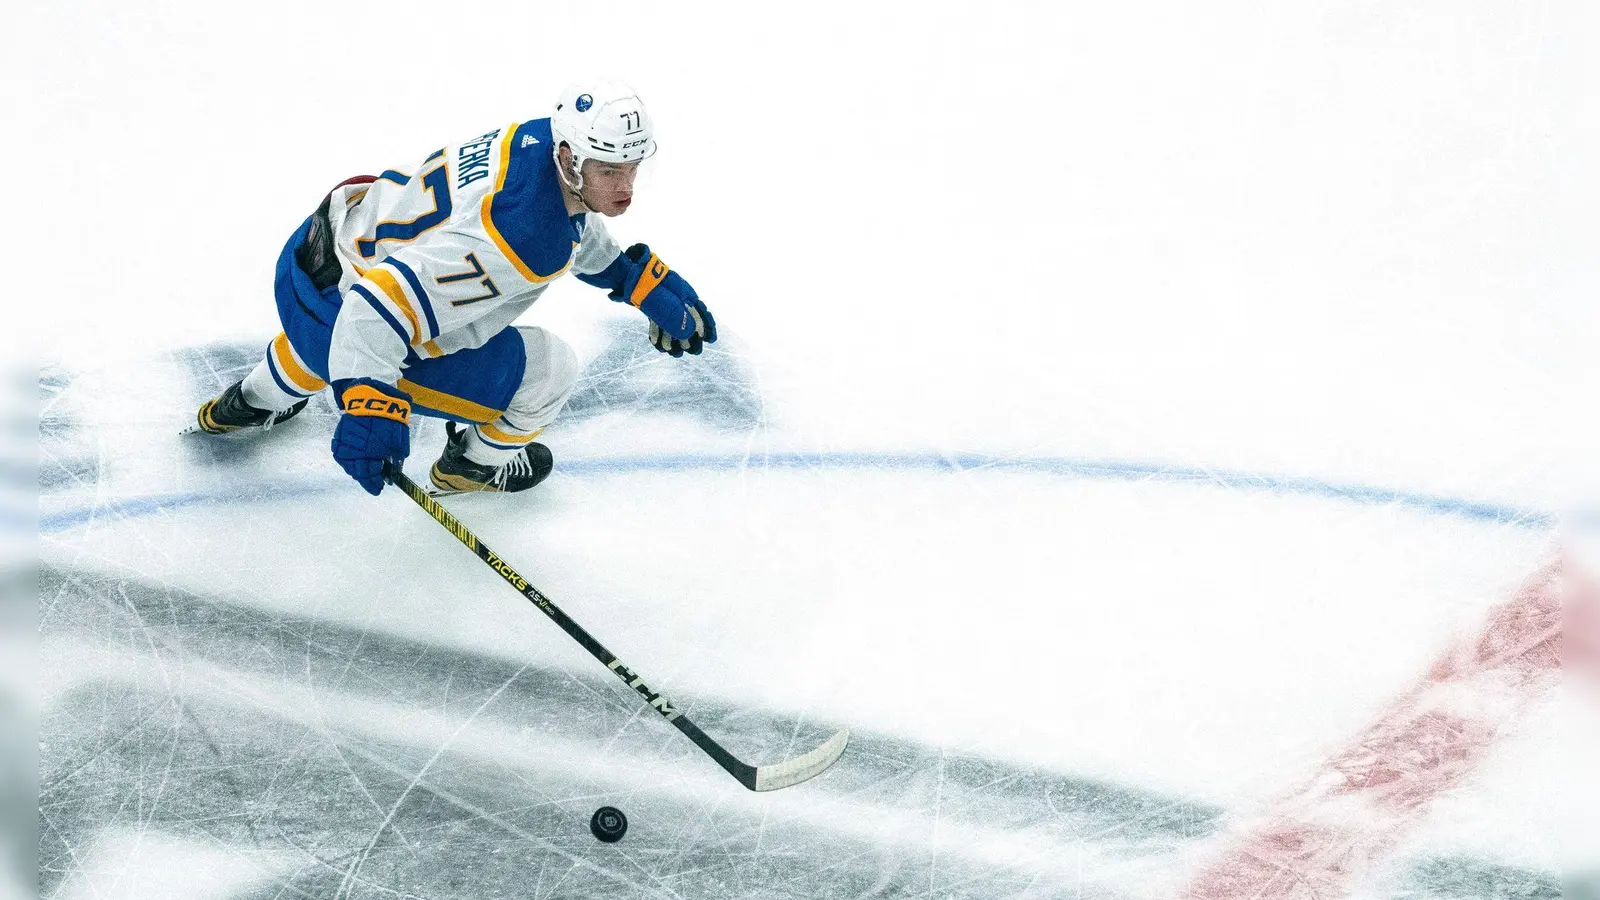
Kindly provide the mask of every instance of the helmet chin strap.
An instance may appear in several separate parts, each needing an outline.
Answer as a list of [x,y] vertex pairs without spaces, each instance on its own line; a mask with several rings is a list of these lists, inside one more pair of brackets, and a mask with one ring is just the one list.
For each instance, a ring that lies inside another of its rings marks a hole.
[[574,153],[572,157],[576,177],[576,181],[568,181],[559,156],[559,144],[554,153],[558,175],[565,189],[570,191],[590,213],[601,214],[587,201],[582,192],[584,186],[581,168],[583,159]]

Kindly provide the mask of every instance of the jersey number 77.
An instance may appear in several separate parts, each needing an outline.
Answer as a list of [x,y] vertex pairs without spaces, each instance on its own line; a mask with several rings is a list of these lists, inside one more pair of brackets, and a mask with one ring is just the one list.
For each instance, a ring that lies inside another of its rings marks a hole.
[[364,259],[370,259],[376,255],[378,243],[385,241],[408,242],[414,240],[428,230],[448,220],[452,211],[452,202],[449,187],[448,167],[442,164],[421,176],[424,191],[433,197],[434,209],[408,222],[384,222],[377,225],[372,239],[359,239],[356,246]]

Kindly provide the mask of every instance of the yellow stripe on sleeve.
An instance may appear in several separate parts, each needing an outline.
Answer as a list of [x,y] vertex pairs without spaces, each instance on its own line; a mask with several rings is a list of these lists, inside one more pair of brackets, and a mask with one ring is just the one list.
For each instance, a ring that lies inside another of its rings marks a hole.
[[403,289],[390,271],[380,266],[369,270],[366,275],[366,279],[378,286],[405,315],[411,326],[414,337],[409,342],[415,347],[424,335],[418,317],[413,310]]
[[491,212],[492,200],[503,189],[509,168],[513,138],[520,124],[513,122],[503,134],[499,165],[494,190],[484,197],[481,204],[481,218],[485,231],[502,254],[527,281],[536,284],[548,282],[564,274],[572,265],[571,258],[559,271],[547,276],[540,276],[517,255],[494,224]]
[[304,368],[296,357],[285,333],[280,333],[273,342],[272,347],[282,374],[303,391],[314,393],[326,388],[328,384]]

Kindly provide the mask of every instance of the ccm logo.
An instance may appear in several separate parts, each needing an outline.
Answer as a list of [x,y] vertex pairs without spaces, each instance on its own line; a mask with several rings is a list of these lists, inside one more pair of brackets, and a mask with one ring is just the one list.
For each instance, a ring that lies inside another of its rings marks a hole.
[[627,149],[642,145],[648,142],[648,138],[622,144],[622,149]]
[[409,406],[393,400],[370,397],[358,397],[348,400],[344,408],[346,412],[358,414],[371,414],[385,416],[405,421],[409,415]]
[[622,678],[628,685],[645,698],[648,704],[659,712],[670,722],[681,716],[681,711],[676,707],[663,695],[649,687],[642,678],[622,664],[620,660],[614,660],[607,666]]

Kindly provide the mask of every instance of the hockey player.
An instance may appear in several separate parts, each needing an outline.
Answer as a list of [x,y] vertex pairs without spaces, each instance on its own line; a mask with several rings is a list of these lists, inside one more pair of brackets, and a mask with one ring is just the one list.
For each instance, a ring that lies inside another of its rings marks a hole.
[[621,252],[600,218],[620,215],[630,207],[639,164],[656,150],[651,119],[634,91],[615,81],[573,85],[561,95],[550,118],[514,124],[431,153],[414,170],[353,178],[337,186],[289,240],[276,265],[275,295],[283,329],[252,372],[198,409],[198,429],[213,434],[270,427],[297,414],[313,394],[331,385],[341,412],[331,445],[334,458],[368,493],[380,494],[385,463],[399,467],[409,454],[412,413],[446,418],[447,443],[430,473],[433,486],[446,491],[522,491],[542,482],[553,466],[551,451],[534,440],[562,409],[580,372],[574,352],[558,337],[540,327],[511,325],[556,278],[569,271],[648,316],[651,344],[673,356],[698,353],[717,338],[713,317],[688,283],[642,243]]

